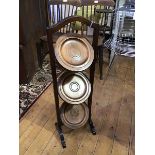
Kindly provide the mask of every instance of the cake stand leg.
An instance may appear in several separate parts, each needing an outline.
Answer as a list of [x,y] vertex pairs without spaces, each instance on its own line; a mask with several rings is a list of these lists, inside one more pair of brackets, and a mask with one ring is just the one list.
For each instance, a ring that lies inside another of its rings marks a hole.
[[96,135],[96,130],[94,125],[92,121],[93,120],[89,120],[90,131],[91,131],[93,135]]
[[55,123],[56,128],[60,138],[62,147],[65,148],[66,148],[66,141],[65,143],[64,135],[60,126],[58,126],[58,123]]

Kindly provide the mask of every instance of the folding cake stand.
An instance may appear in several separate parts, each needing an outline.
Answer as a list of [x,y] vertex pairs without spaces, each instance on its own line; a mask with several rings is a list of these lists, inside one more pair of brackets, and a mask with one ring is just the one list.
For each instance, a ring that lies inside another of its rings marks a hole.
[[95,69],[96,55],[98,49],[97,48],[99,32],[99,25],[92,22],[82,17],[76,16],[72,17],[69,17],[52,26],[47,28],[47,34],[49,50],[50,55],[51,65],[52,72],[54,93],[56,109],[57,122],[55,124],[57,130],[61,141],[62,147],[65,148],[66,146],[66,145],[63,132],[61,127],[63,124],[60,115],[59,99],[57,75],[56,72],[56,60],[55,51],[53,45],[54,42],[53,39],[54,34],[60,30],[62,28],[69,23],[78,21],[94,29],[93,34],[93,40],[92,45],[94,52],[94,59],[92,63],[89,67],[89,81],[91,85],[91,91],[88,100],[88,106],[89,112],[88,123],[90,127],[90,130],[94,136],[96,133],[96,131],[91,117],[92,117],[91,109],[92,103],[93,88],[94,80]]

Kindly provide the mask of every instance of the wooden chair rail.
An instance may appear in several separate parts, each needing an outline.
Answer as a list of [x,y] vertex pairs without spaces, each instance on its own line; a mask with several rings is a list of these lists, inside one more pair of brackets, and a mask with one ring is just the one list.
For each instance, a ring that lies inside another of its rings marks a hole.
[[62,28],[69,23],[78,21],[79,22],[83,23],[81,24],[87,24],[85,25],[92,27],[90,28],[95,28],[99,29],[99,25],[95,23],[93,23],[89,20],[81,16],[73,16],[75,17],[71,16],[69,17],[68,17],[64,19],[58,23],[54,25],[48,27],[47,30],[49,30],[51,34],[52,33],[53,33],[57,31],[57,30]]

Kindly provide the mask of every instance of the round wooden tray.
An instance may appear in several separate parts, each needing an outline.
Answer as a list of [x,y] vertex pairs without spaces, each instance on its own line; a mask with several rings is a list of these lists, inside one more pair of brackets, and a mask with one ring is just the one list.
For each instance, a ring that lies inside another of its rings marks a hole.
[[59,37],[56,42],[55,51],[56,58],[61,65],[65,68],[72,71],[81,71],[86,69],[92,64],[94,57],[94,51],[91,45],[87,39],[78,35],[78,34],[66,34]]
[[88,120],[89,114],[89,110],[87,104],[85,102],[81,104],[76,105],[70,104],[64,102],[61,107],[61,119],[64,125],[68,127],[68,128],[75,129],[79,128],[86,124],[86,123]]
[[59,75],[58,80],[58,91],[61,98],[66,102],[72,104],[79,104],[83,102],[89,97],[91,90],[91,85],[89,81],[85,75],[83,73],[79,72],[69,72],[65,71]]

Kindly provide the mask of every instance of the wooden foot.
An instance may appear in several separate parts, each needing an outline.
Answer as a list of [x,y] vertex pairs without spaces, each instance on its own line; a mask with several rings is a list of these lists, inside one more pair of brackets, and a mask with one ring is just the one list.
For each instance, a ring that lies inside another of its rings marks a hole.
[[94,125],[93,124],[92,120],[89,121],[90,130],[94,136],[95,134],[96,136],[96,130]]
[[65,148],[66,148],[66,143],[64,139],[64,135],[62,131],[61,127],[58,126],[58,123],[55,123],[56,128],[60,138],[62,147]]

